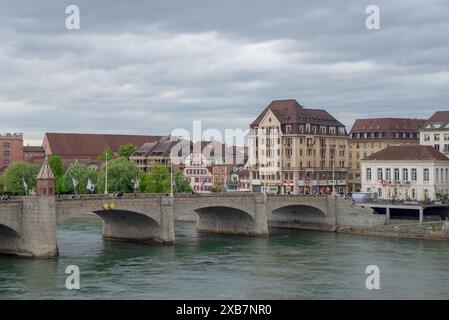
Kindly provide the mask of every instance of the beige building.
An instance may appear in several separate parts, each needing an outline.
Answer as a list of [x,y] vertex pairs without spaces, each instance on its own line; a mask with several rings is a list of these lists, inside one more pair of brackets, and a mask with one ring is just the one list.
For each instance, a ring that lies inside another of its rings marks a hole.
[[446,156],[449,157],[449,111],[438,111],[433,114],[420,130],[420,144],[433,147],[437,150],[441,152]]
[[250,185],[251,191],[256,192],[303,194],[331,193],[334,189],[339,192],[345,192],[348,160],[348,137],[345,127],[325,110],[304,108],[295,100],[275,100],[269,104],[250,126],[250,132],[248,136],[248,168],[250,176]]
[[401,146],[391,146],[373,154],[362,160],[361,170],[362,172],[362,188],[363,192],[371,193],[374,198],[392,200],[415,200],[419,201],[432,200],[436,200],[442,195],[447,195],[449,191],[449,159],[441,153],[430,146],[410,145],[405,145]]
[[419,130],[424,124],[425,120],[419,119],[397,118],[375,118],[373,119],[357,119],[354,124],[350,132],[349,168],[348,179],[348,192],[355,192],[361,191],[361,160],[370,156],[370,155],[390,146],[405,145],[414,145],[419,143]]

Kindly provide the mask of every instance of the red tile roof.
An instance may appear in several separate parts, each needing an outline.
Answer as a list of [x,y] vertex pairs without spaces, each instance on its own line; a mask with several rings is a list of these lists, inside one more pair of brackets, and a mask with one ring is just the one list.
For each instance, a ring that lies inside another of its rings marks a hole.
[[351,129],[350,134],[354,140],[358,138],[354,134],[361,133],[381,133],[383,134],[381,139],[396,139],[395,133],[416,133],[412,139],[409,135],[406,137],[414,140],[418,140],[418,136],[419,130],[424,124],[427,121],[423,119],[401,118],[373,118],[371,119],[357,119],[354,123]]
[[262,112],[251,125],[251,127],[258,126],[268,111],[270,110],[282,124],[304,124],[309,123],[313,125],[334,126],[341,127],[345,126],[337,120],[325,110],[321,109],[310,109],[302,107],[295,99],[290,99],[286,100],[273,100]]
[[399,146],[391,146],[383,149],[373,154],[372,154],[363,160],[428,160],[449,161],[449,159],[443,154],[431,146],[413,145],[403,145]]
[[114,153],[117,152],[120,146],[130,143],[139,148],[146,143],[158,140],[162,137],[160,136],[128,135],[106,134],[54,133],[46,133],[44,139],[44,147],[49,154],[55,154],[64,157],[96,157],[100,155],[106,147],[110,147]]
[[[425,123],[424,128],[429,129],[425,127],[427,126],[435,123],[441,124],[441,128],[443,128],[449,124],[449,111],[436,111]],[[436,128],[434,129],[438,129],[440,128]],[[432,129],[434,128],[429,128]]]

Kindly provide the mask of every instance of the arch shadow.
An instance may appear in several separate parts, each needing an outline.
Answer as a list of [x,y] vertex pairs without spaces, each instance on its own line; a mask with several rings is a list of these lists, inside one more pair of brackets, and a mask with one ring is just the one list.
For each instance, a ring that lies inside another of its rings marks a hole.
[[255,227],[255,220],[249,213],[236,208],[224,206],[209,206],[196,209],[193,211],[198,215],[197,226],[198,231],[227,234],[233,234],[250,235],[254,233]]
[[5,225],[1,224],[0,225],[0,238],[19,238],[20,236],[17,231]]
[[288,205],[279,208],[272,211],[270,216],[269,223],[270,227],[288,228],[303,229],[320,229],[326,225],[325,220],[327,215],[321,209],[308,205]]

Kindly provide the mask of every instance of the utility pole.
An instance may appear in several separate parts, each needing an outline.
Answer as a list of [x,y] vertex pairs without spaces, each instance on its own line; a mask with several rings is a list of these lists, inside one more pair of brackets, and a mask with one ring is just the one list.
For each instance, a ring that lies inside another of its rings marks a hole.
[[105,168],[106,170],[105,175],[105,189],[104,194],[108,194],[108,152],[106,149],[106,161]]
[[170,195],[173,196],[173,167],[171,159],[170,162]]
[[332,164],[333,162],[333,168],[332,166],[333,174],[332,172],[333,178],[333,190],[332,195],[335,196],[336,194],[336,189],[335,191],[336,186],[335,173],[335,156],[333,160]]

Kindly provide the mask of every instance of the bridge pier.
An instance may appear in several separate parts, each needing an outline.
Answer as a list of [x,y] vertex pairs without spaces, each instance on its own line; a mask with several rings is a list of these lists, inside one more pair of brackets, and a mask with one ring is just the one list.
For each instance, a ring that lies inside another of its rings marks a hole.
[[146,243],[151,242],[166,244],[173,244],[175,241],[173,203],[173,197],[168,197],[160,196],[160,202],[156,208],[152,207],[148,207],[149,211],[158,210],[159,219],[156,220],[148,215],[151,212],[134,212],[117,208],[106,210],[95,211],[95,213],[103,219],[103,238],[109,240],[129,241]]
[[197,225],[197,230],[201,232],[205,232],[225,234],[248,235],[255,236],[264,236],[268,235],[267,195],[258,195],[254,194],[252,202],[248,202],[244,205],[236,206],[233,196],[228,199],[229,203],[218,205],[214,205],[213,203],[209,206],[195,210],[198,214]]
[[19,256],[37,258],[53,258],[58,256],[58,250],[56,232],[56,221],[55,198],[54,196],[28,196],[23,199],[23,209],[20,236],[18,240],[18,250],[16,254]]

